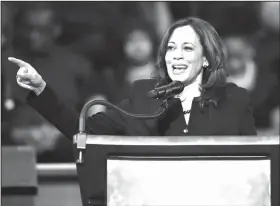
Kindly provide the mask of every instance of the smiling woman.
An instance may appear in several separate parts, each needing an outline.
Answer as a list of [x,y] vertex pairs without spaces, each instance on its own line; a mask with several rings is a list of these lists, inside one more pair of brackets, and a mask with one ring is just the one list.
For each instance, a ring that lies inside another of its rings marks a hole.
[[188,85],[192,83],[198,76],[201,72],[203,63],[203,61],[205,65],[208,63],[205,56],[203,54],[203,48],[200,42],[198,37],[192,27],[188,26],[183,26],[183,27],[176,29],[173,33],[168,43],[167,51],[165,57],[168,75],[173,81],[176,80],[184,82]]
[[[253,116],[248,92],[232,83],[226,83],[225,62],[225,55],[223,46],[221,39],[213,27],[207,22],[201,19],[191,17],[176,22],[172,25],[163,39],[158,56],[159,73],[163,75],[158,79],[140,80],[134,82],[130,97],[119,104],[122,109],[137,114],[154,114],[166,99],[168,107],[162,115],[153,119],[136,119],[117,112],[113,110],[109,110],[105,112],[96,114],[89,117],[87,125],[87,132],[92,134],[109,135],[152,136],[215,135],[256,135]],[[79,114],[70,109],[56,96],[51,87],[45,81],[30,64],[14,58],[8,59],[19,66],[17,82],[22,87],[33,91],[29,95],[27,100],[30,106],[38,111],[70,139],[77,133],[78,127]],[[147,92],[160,85],[167,84],[175,80],[184,82],[185,88],[181,94],[174,95],[157,99],[150,99],[146,97]]]
[[[167,83],[173,80],[168,69],[170,64],[176,64],[176,61],[179,57],[182,65],[191,66],[188,72],[190,75],[185,74],[183,78],[180,74],[180,80],[185,82],[187,85],[193,82],[202,71],[204,76],[201,83],[202,88],[209,88],[215,86],[224,86],[226,81],[225,62],[225,50],[221,38],[213,27],[207,22],[201,19],[189,17],[191,18],[182,19],[176,22],[170,27],[162,42],[159,53],[159,68],[165,70],[165,75],[162,80]],[[189,71],[194,70],[196,71]]]
[[207,93],[216,92],[221,88],[225,88],[226,84],[225,59],[225,54],[221,38],[213,27],[206,21],[196,18],[192,18],[183,19],[173,24],[168,31],[163,40],[160,48],[159,57],[159,67],[165,75],[161,79],[162,84],[166,84],[172,81],[182,81],[186,86],[183,92],[179,95],[177,97],[181,99],[183,108],[185,115],[185,120],[188,125],[190,113],[185,111],[191,111],[193,99],[198,97],[201,107],[210,101],[217,103],[216,99],[212,97],[207,97]]

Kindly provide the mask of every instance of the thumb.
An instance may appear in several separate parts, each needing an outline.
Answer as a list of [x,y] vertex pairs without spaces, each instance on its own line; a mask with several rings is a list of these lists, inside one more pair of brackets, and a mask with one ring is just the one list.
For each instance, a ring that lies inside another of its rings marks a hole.
[[28,73],[28,68],[27,67],[23,67],[23,73]]

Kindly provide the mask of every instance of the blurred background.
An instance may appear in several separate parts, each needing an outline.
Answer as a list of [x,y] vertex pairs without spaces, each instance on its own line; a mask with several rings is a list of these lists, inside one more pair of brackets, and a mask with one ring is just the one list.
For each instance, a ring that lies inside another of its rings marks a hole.
[[[73,162],[72,143],[36,112],[25,104],[24,99],[28,93],[17,85],[15,79],[17,68],[7,60],[7,56],[14,56],[32,64],[49,84],[53,87],[55,92],[69,105],[79,111],[87,100],[91,98],[107,100],[115,104],[128,95],[132,82],[138,79],[149,78],[156,75],[156,56],[160,41],[170,24],[176,20],[189,16],[197,16],[209,21],[217,30],[223,39],[227,49],[229,81],[249,90],[252,97],[256,124],[259,135],[279,135],[279,2],[1,2],[1,137],[2,145],[30,145],[35,149],[38,162]],[[95,106],[90,109],[88,115],[107,109],[101,106]]]
[[[64,101],[79,112],[85,102],[91,98],[107,100],[115,104],[128,95],[132,82],[138,79],[149,78],[156,76],[156,55],[161,40],[171,23],[178,19],[190,16],[200,17],[208,21],[215,27],[222,38],[226,47],[228,62],[227,68],[229,75],[228,81],[236,84],[247,89],[251,94],[258,135],[267,136],[279,135],[279,2],[97,2],[1,2],[1,145],[11,149],[3,151],[3,157],[13,158],[14,162],[9,159],[2,160],[2,169],[6,175],[21,167],[23,172],[30,176],[33,187],[36,183],[36,170],[39,176],[39,191],[36,205],[81,205],[79,191],[75,169],[72,143],[68,140],[56,129],[36,112],[25,104],[27,92],[18,86],[15,79],[17,67],[6,60],[10,56],[14,56],[28,62],[35,67],[38,71]],[[89,109],[88,116],[107,109],[101,106],[95,106]],[[28,146],[33,150],[18,150],[8,146]],[[52,163],[73,163],[55,165]],[[21,198],[20,203],[14,205],[24,205]],[[18,177],[9,177],[13,181]]]

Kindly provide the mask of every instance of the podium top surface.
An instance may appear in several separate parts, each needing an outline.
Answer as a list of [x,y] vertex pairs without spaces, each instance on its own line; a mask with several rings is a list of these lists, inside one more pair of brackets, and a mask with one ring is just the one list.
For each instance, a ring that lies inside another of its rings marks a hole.
[[[190,136],[151,136],[147,137],[143,136],[118,136],[96,135],[92,135],[86,134],[85,140],[85,144],[102,145],[140,145],[138,146],[145,145],[147,146],[152,145],[164,145],[168,146],[183,145],[279,145],[279,136]],[[76,144],[78,143],[78,138],[76,134],[73,139],[73,143]]]

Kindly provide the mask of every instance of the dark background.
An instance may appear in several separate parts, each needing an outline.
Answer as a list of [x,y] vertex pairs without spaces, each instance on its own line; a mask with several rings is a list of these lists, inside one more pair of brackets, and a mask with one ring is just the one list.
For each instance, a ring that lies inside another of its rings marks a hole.
[[[197,16],[209,21],[216,29],[223,39],[228,50],[228,70],[231,76],[230,80],[248,89],[252,97],[258,135],[279,135],[279,2],[109,2],[1,2],[1,110],[1,135],[2,145],[32,145],[36,150],[38,162],[73,162],[72,144],[38,114],[23,103],[27,93],[16,85],[15,75],[17,71],[16,67],[7,61],[7,56],[14,56],[28,62],[36,68],[67,104],[80,111],[83,104],[90,98],[105,99],[115,104],[127,96],[131,83],[138,78],[145,78],[155,71],[156,55],[159,44],[169,25],[176,20],[189,16]],[[101,107],[95,107],[90,111],[89,115],[105,109]]]

